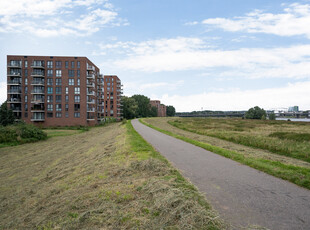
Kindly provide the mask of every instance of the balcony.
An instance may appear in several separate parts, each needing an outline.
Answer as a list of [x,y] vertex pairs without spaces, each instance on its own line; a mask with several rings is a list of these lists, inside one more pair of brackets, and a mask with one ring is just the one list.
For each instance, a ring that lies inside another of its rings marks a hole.
[[44,72],[42,71],[35,71],[31,73],[31,76],[36,77],[44,77]]
[[43,80],[33,80],[31,83],[31,85],[44,85],[45,84]]
[[95,117],[92,115],[87,115],[87,120],[95,120]]
[[31,108],[31,112],[40,112],[41,113],[45,111],[45,110],[44,106],[40,107],[33,107]]
[[17,61],[12,61],[14,62],[9,62],[7,65],[7,67],[12,68],[22,68],[21,62]]
[[19,80],[11,80],[7,82],[7,85],[21,85],[21,81]]
[[14,107],[12,108],[11,106],[11,110],[14,112],[21,112],[21,110],[22,112],[21,107]]
[[43,98],[37,98],[39,99],[36,98],[34,99],[33,100],[32,98],[31,103],[36,104],[46,103],[45,102]]
[[31,121],[44,121],[45,119],[44,113],[40,112],[38,113],[34,113],[32,117],[31,116]]
[[90,71],[95,71],[95,67],[90,65],[87,65],[87,70]]
[[8,103],[21,103],[21,98],[9,98],[11,99],[6,102]]
[[12,77],[21,77],[21,73],[20,72],[16,72],[12,71],[8,73],[7,76]]
[[117,80],[116,83],[120,84],[122,82],[119,80]]
[[102,74],[100,74],[99,73],[98,78],[102,78],[103,79],[104,78]]
[[35,61],[37,62],[33,62],[31,65],[31,68],[37,68],[44,69],[45,68],[42,62],[38,61]]
[[89,79],[95,79],[95,75],[93,74],[88,74],[87,77]]
[[9,91],[8,89],[8,94],[21,94],[21,89],[10,89]]
[[95,86],[95,84],[91,82],[87,82],[87,87],[94,88]]
[[87,112],[95,112],[95,108],[93,107],[89,108],[87,108]]
[[31,94],[45,94],[45,91],[43,90],[33,90],[32,89]]
[[95,104],[95,100],[94,99],[92,100],[87,100],[87,104]]
[[95,96],[95,92],[93,91],[87,91],[87,95],[91,96]]

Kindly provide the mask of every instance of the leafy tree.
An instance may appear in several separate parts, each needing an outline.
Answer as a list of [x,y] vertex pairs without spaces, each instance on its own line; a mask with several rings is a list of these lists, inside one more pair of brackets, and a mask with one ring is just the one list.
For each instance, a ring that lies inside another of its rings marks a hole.
[[157,117],[158,115],[158,111],[157,107],[153,106],[151,107],[150,116],[153,117]]
[[166,109],[166,115],[169,116],[175,116],[175,108],[174,107],[170,105],[171,106],[167,106]]
[[4,102],[0,107],[0,125],[5,126],[11,124],[13,124],[15,119],[15,117],[13,111],[7,107],[7,102]]
[[137,116],[138,104],[135,100],[134,98],[130,97],[123,96],[122,98],[123,112],[123,117],[126,119],[132,119],[136,117]]
[[137,117],[146,117],[151,116],[151,112],[150,99],[147,97],[143,95],[133,95],[132,97],[137,103],[138,104]]
[[263,109],[257,106],[253,107],[255,108],[251,108],[246,112],[245,117],[247,119],[263,119],[261,118],[266,117],[266,111]]
[[269,120],[276,120],[276,117],[274,113],[270,113],[269,116]]

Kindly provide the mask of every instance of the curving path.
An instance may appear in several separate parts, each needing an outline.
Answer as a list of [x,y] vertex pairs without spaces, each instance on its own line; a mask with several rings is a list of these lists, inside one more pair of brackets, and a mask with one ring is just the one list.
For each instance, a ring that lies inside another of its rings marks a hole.
[[206,194],[206,197],[212,205],[220,214],[222,218],[232,224],[234,229],[237,229],[251,225],[259,225],[271,229],[279,230],[310,229],[310,191],[289,182],[282,180],[213,153],[193,145],[159,132],[142,124],[137,120],[133,120],[132,124],[136,131],[158,151],[164,156],[189,179],[192,183],[198,187],[200,191]]

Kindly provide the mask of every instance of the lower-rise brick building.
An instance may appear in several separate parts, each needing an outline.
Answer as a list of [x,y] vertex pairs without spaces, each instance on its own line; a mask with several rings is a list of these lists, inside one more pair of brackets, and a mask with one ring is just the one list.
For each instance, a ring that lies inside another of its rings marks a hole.
[[157,109],[157,116],[160,117],[165,117],[166,115],[166,106],[162,104],[161,104],[159,100],[150,100],[150,104],[152,107],[156,107]]

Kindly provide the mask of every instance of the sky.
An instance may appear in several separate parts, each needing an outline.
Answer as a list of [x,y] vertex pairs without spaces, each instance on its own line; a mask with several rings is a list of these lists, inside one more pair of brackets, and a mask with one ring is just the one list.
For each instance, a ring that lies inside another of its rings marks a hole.
[[164,104],[174,106],[178,112],[209,110],[246,110],[257,105],[265,109],[279,109],[297,105],[302,110],[310,110],[310,0],[297,1],[261,0],[0,0],[0,104],[6,100],[6,55],[79,56],[86,56],[99,67],[102,74],[117,74],[123,83],[124,95],[142,94],[152,99],[160,100]]

